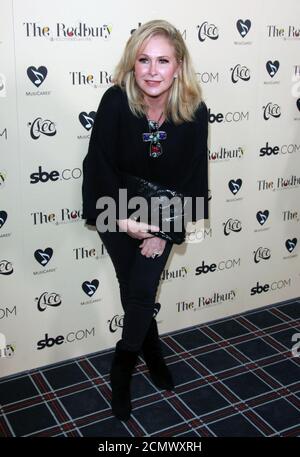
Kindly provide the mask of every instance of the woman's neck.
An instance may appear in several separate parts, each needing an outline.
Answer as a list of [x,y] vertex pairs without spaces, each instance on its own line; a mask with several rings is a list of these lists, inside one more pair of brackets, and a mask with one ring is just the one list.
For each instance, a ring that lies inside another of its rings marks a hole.
[[160,94],[162,95],[158,97],[154,97],[144,96],[144,99],[146,103],[148,113],[160,113],[164,111],[168,94]]

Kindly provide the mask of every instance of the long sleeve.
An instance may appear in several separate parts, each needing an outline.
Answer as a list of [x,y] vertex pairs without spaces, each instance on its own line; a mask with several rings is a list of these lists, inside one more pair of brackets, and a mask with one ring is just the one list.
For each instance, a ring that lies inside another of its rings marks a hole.
[[[182,187],[184,190],[185,195],[193,197],[192,216],[189,220],[195,222],[200,219],[209,219],[208,204],[208,150],[207,146],[208,134],[208,111],[205,102],[202,102],[199,106],[196,113],[196,122],[197,128],[196,141],[191,162],[189,168],[189,170],[183,181]],[[194,197],[204,197],[204,203],[203,214],[200,214],[200,217],[196,218],[196,199]]]
[[120,184],[116,163],[117,145],[120,104],[120,89],[113,86],[106,91],[102,97],[95,118],[89,144],[88,152],[83,162],[83,181],[82,186],[83,208],[83,219],[87,219],[89,223],[95,224],[95,220],[101,211],[96,208],[96,203],[99,197],[104,196],[109,196],[114,199],[118,209],[118,199]]

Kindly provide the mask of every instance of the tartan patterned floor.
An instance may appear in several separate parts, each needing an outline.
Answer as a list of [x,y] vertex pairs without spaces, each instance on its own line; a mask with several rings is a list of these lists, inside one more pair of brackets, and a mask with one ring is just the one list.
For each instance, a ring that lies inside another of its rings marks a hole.
[[112,349],[0,379],[0,436],[89,436],[106,437],[139,436],[174,437],[289,436],[300,436],[300,356],[293,357],[291,349],[294,344],[291,337],[296,333],[300,333],[300,298],[228,318],[171,333],[162,337],[166,360],[173,374],[176,387],[173,392],[161,391],[155,388],[148,375],[143,359],[139,359],[132,381],[133,411],[129,422],[122,422],[112,416],[110,408],[110,388],[108,376],[113,353]]

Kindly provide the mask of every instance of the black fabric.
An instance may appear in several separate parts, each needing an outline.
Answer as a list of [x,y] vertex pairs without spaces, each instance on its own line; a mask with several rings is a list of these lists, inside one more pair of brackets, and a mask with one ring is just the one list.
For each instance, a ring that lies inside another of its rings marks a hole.
[[155,301],[161,275],[164,269],[172,249],[173,244],[167,241],[163,253],[155,259],[146,257],[142,254],[139,246],[143,240],[135,239],[129,236],[124,232],[108,232],[97,232],[107,251],[110,257],[114,267],[119,285],[121,302],[124,312],[124,317],[122,333],[123,348],[129,350],[135,351],[141,349],[146,334],[155,311],[156,301]]
[[[195,120],[177,125],[170,121],[165,121],[159,129],[167,133],[167,138],[161,141],[163,152],[161,156],[154,158],[149,157],[149,144],[143,141],[142,134],[148,132],[148,122],[146,116],[136,117],[130,110],[126,94],[119,86],[111,86],[103,95],[97,111],[91,135],[88,152],[83,162],[83,182],[82,186],[83,206],[83,219],[87,219],[89,223],[94,224],[97,216],[102,211],[96,208],[96,200],[102,196],[111,196],[117,204],[117,219],[118,217],[119,188],[125,188],[120,172],[126,172],[151,181],[156,181],[168,187],[173,188],[191,197],[204,197],[204,218],[208,218],[208,161],[207,152],[208,114],[205,102],[201,102],[195,114]],[[195,205],[193,205],[193,215],[191,220],[195,221]],[[128,210],[128,217],[131,213],[135,210]]]

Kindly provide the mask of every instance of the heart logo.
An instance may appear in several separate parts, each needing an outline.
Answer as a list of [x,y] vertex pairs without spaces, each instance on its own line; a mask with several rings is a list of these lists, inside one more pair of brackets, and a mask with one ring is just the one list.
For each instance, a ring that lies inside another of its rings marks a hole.
[[47,75],[48,71],[46,67],[45,66],[41,66],[38,68],[37,68],[33,66],[29,66],[27,70],[27,74],[32,83],[37,87],[39,87],[44,81]]
[[297,107],[300,112],[300,98],[298,98],[296,102]]
[[264,225],[264,224],[268,218],[269,214],[269,211],[267,210],[263,211],[258,211],[256,215],[257,221],[261,224],[259,225]]
[[95,279],[90,282],[88,281],[83,282],[82,287],[83,291],[89,296],[93,296],[96,291],[97,290],[99,285],[99,281],[96,279]]
[[266,68],[270,76],[273,77],[277,72],[280,66],[279,61],[275,60],[277,61],[271,62],[273,61],[268,61],[266,64]]
[[0,211],[0,228],[2,228],[2,227],[5,223],[7,219],[7,212],[5,211]]
[[291,252],[293,251],[297,244],[297,239],[295,238],[291,240],[291,239],[286,240],[285,245],[288,251]]
[[240,189],[242,185],[242,179],[238,178],[240,179],[234,180],[233,179],[229,181],[228,186],[231,192],[235,195]]
[[240,19],[239,19],[236,24],[236,26],[240,34],[243,38],[246,36],[249,31],[251,27],[251,21],[248,19],[244,21]]
[[40,249],[36,250],[34,254],[35,259],[43,266],[47,265],[47,263],[51,260],[53,253],[53,249],[49,247],[44,250]]
[[96,114],[96,112],[95,111],[91,111],[89,114],[85,112],[81,112],[79,115],[79,120],[85,129],[89,131],[93,126],[94,125],[94,121]]

